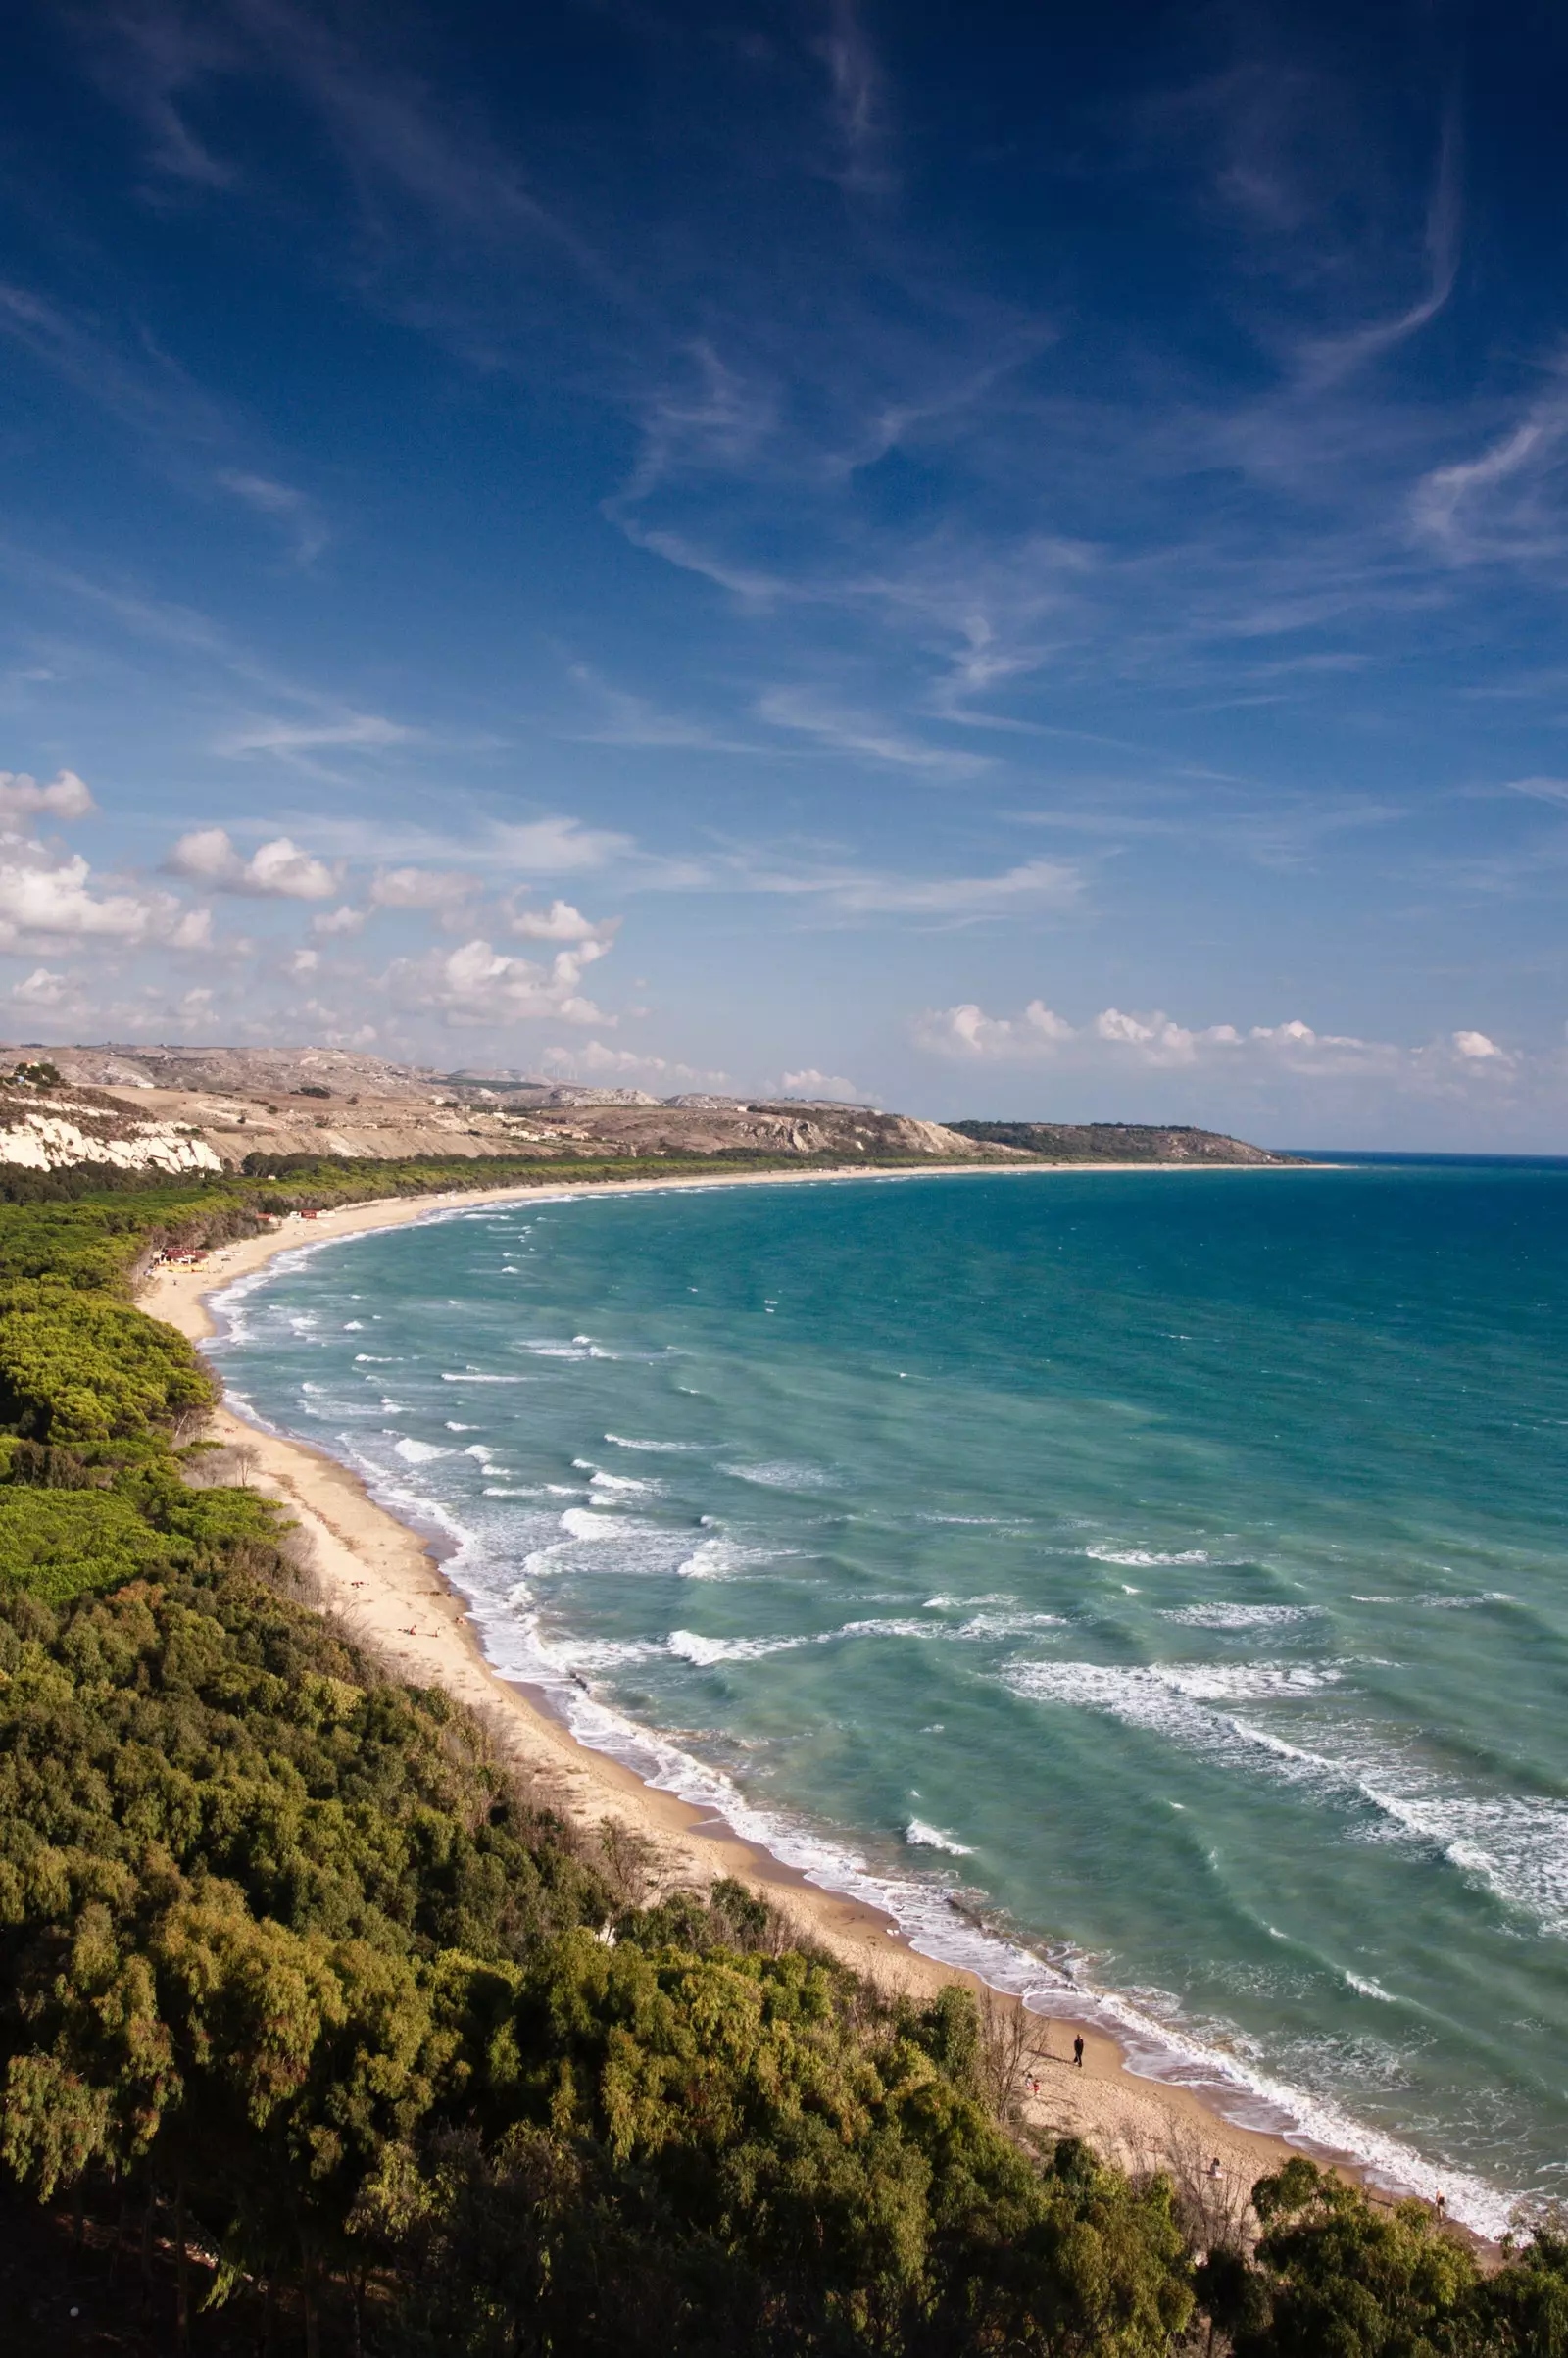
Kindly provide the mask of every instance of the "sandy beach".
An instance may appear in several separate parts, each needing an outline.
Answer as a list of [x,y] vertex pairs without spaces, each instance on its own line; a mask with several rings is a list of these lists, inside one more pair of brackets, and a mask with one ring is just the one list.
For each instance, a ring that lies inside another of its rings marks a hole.
[[[581,1745],[533,1693],[495,1674],[481,1652],[466,1610],[421,1540],[378,1505],[347,1467],[304,1442],[262,1431],[221,1406],[211,1420],[207,1438],[243,1452],[244,1478],[285,1507],[308,1543],[322,1603],[398,1676],[418,1685],[438,1685],[484,1715],[522,1780],[580,1824],[612,1823],[646,1844],[654,1887],[699,1887],[730,1874],[766,1894],[810,1937],[876,1981],[923,1997],[955,1980],[975,1987],[972,1977],[914,1953],[886,1915],[816,1888],[734,1833],[722,1820],[646,1786],[624,1765]],[[1133,2168],[1174,2166],[1188,2182],[1218,2159],[1215,2199],[1232,2199],[1292,2150],[1281,2139],[1228,2123],[1198,2091],[1133,2075],[1118,2045],[1095,2025],[1034,2017],[1036,2057],[1026,2068],[1041,2084],[1028,2108],[1041,2128],[1081,2134],[1101,2152]],[[198,1343],[216,1333],[209,1299],[282,1253],[465,1207],[547,1195],[552,1190],[510,1188],[367,1204],[287,1221],[266,1234],[218,1249],[197,1265],[160,1265],[142,1285],[140,1305]],[[636,1182],[585,1192],[823,1181],[814,1171]],[[1127,1166],[1009,1166],[1018,1177],[1049,1177],[1054,1169]],[[1074,2031],[1085,2038],[1084,2067],[1071,2066]]]

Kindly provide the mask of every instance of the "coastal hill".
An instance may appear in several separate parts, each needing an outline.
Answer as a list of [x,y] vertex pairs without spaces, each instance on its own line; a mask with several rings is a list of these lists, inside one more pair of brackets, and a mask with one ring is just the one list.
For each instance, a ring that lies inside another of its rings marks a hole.
[[51,1047],[0,1047],[0,1073],[13,1075],[0,1100],[0,1162],[50,1171],[99,1162],[122,1170],[196,1173],[260,1167],[253,1158],[325,1157],[337,1161],[442,1160],[743,1156],[868,1163],[919,1159],[1272,1163],[1289,1159],[1232,1139],[1193,1129],[969,1121],[947,1125],[865,1105],[816,1100],[749,1100],[692,1092],[661,1100],[633,1089],[600,1089],[508,1072],[443,1072],[327,1048]]
[[1164,1126],[1115,1122],[1068,1124],[1034,1121],[995,1121],[963,1119],[947,1126],[979,1145],[1004,1146],[1054,1161],[1258,1165],[1288,1164],[1300,1159],[1221,1134],[1190,1126]]

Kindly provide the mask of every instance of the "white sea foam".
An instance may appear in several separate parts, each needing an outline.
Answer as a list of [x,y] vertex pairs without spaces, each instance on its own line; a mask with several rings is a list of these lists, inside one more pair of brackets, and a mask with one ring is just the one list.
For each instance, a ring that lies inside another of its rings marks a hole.
[[716,1469],[722,1474],[769,1489],[796,1490],[827,1487],[834,1477],[822,1468],[808,1464],[779,1461],[749,1464],[723,1464]]
[[670,1633],[666,1646],[671,1654],[701,1667],[721,1663],[742,1663],[760,1659],[768,1655],[798,1648],[813,1642],[808,1637],[789,1637],[739,1639],[711,1639],[693,1632],[678,1629]]
[[1162,1552],[1108,1544],[1090,1545],[1083,1552],[1093,1560],[1129,1568],[1151,1568],[1207,1564],[1210,1559],[1207,1550],[1198,1549],[1175,1552]]
[[624,1517],[618,1517],[585,1508],[570,1508],[561,1516],[561,1527],[576,1540],[611,1541],[639,1536],[659,1529],[657,1525]]
[[1127,1996],[1098,1989],[1087,1977],[1082,1960],[1066,1949],[1044,1956],[956,1911],[942,1883],[881,1873],[856,1848],[750,1802],[729,1777],[584,1692],[572,1681],[564,1648],[543,1639],[534,1616],[522,1612],[484,1620],[486,1650],[503,1673],[544,1685],[580,1741],[622,1761],[653,1786],[723,1817],[741,1838],[765,1849],[816,1885],[888,1913],[917,1952],[969,1971],[1000,1990],[1015,1992],[1040,2016],[1098,2021],[1120,2039],[1135,2073],[1202,2088],[1228,2117],[1247,2127],[1283,2133],[1355,2159],[1386,2186],[1426,2194],[1445,2190],[1450,2215],[1488,2235],[1506,2231],[1511,2198],[1468,2174],[1433,2165],[1408,2145],[1358,2121],[1340,2107],[1293,2087],[1239,2052],[1214,2048]]
[[687,1453],[701,1450],[710,1446],[701,1443],[664,1441],[625,1437],[612,1432],[606,1432],[603,1439],[619,1448],[636,1451],[665,1453]]
[[930,1640],[948,1636],[939,1624],[907,1618],[870,1618],[844,1623],[839,1630],[828,1635],[841,1637],[863,1636],[901,1637]]
[[1374,1979],[1361,1976],[1346,1967],[1344,1974],[1345,1981],[1359,1993],[1389,2004],[1397,2003],[1396,1999]]
[[911,1818],[905,1828],[904,1839],[909,1846],[933,1849],[956,1856],[967,1856],[973,1854],[973,1846],[959,1842],[936,1828],[916,1818]]
[[[663,1491],[663,1485],[658,1482],[614,1475],[596,1468],[590,1472],[590,1490],[617,1496],[658,1496]],[[582,1465],[583,1461],[574,1459],[574,1465]]]
[[1285,1626],[1311,1618],[1321,1608],[1306,1606],[1214,1602],[1162,1610],[1160,1617],[1182,1625],[1220,1631],[1242,1631]]
[[517,1374],[486,1373],[472,1371],[459,1372],[442,1371],[441,1380],[446,1383],[455,1384],[514,1385],[531,1381],[529,1377]]
[[690,1554],[677,1563],[675,1570],[683,1578],[706,1581],[720,1581],[734,1578],[760,1565],[772,1562],[791,1553],[789,1549],[745,1547],[723,1534],[716,1534],[700,1542]]
[[1041,1628],[1069,1626],[1064,1616],[1048,1612],[1009,1611],[977,1613],[952,1633],[960,1640],[987,1641],[1022,1636]]
[[[880,1873],[858,1853],[808,1829],[752,1806],[728,1779],[582,1692],[568,1676],[577,1651],[541,1637],[526,1590],[472,1533],[461,1533],[433,1500],[409,1500],[382,1465],[367,1469],[388,1504],[452,1528],[460,1543],[448,1570],[472,1598],[489,1656],[505,1671],[545,1684],[581,1740],[627,1761],[651,1782],[723,1814],[744,1838],[761,1843],[815,1882],[888,1909],[921,1952],[970,1967],[1000,1987],[1017,1990],[1042,2013],[1097,2018],[1121,2035],[1136,2070],[1206,2086],[1234,2118],[1293,2132],[1357,2157],[1385,2182],[1430,2193],[1444,2187],[1451,2214],[1494,2235],[1506,2224],[1508,2197],[1461,2173],[1428,2164],[1415,2152],[1261,2070],[1245,2053],[1218,2053],[1140,2001],[1094,1989],[1080,1961],[1065,1952],[1044,1958],[982,1929],[950,1907],[937,1866],[923,1879]],[[1294,1763],[1293,1773],[1343,1779],[1343,1764],[1316,1757],[1197,1696],[1171,1690],[1166,1704],[1234,1722],[1235,1741],[1274,1748],[1252,1755]],[[1562,1838],[1549,1804],[1520,1804],[1510,1818],[1506,1803],[1491,1829],[1493,1865],[1511,1842]],[[1432,1840],[1445,1796],[1394,1790],[1386,1777],[1387,1796],[1410,1819],[1425,1808]],[[1388,1598],[1452,1608],[1494,1598]],[[447,1381],[527,1381],[470,1371]],[[225,1303],[226,1336],[237,1341],[242,1321]],[[609,1517],[584,1516],[598,1538],[612,1528]],[[954,1598],[951,1609],[970,1613],[984,1600]],[[792,1467],[786,1487],[805,1487]]]
[[1551,1934],[1568,1935],[1568,1803],[1553,1798],[1508,1793],[1487,1795],[1459,1787],[1377,1742],[1367,1729],[1325,1727],[1316,1746],[1295,1743],[1220,1704],[1302,1701],[1340,1677],[1336,1666],[1297,1667],[1276,1664],[1114,1666],[1078,1662],[1014,1663],[1001,1673],[1011,1690],[1032,1699],[1096,1710],[1162,1736],[1186,1749],[1268,1773],[1372,1814],[1372,1830],[1385,1839],[1415,1842]]
[[1513,1602],[1517,1600],[1511,1593],[1484,1592],[1472,1595],[1421,1594],[1407,1596],[1352,1595],[1352,1602],[1376,1605],[1401,1605],[1419,1609],[1464,1610],[1498,1602]]
[[419,1464],[454,1453],[448,1448],[421,1442],[416,1439],[405,1437],[395,1444],[396,1453],[411,1464]]

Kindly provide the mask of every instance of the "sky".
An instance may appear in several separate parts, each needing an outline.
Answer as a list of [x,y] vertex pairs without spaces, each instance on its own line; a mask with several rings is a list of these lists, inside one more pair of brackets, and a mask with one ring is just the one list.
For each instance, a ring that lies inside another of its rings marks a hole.
[[1568,20],[1544,5],[1113,5],[1096,11],[819,0],[557,0],[546,9],[338,0],[20,0],[0,98],[0,1031],[11,1040],[331,1043],[450,1069],[494,1067],[651,1090],[847,1096],[933,1115],[1196,1121],[1284,1145],[1568,1152]]

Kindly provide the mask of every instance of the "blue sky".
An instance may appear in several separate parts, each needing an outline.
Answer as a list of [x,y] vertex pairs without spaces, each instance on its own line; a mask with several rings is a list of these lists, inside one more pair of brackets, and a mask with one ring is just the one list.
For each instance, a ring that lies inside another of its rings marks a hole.
[[23,1039],[323,1040],[449,1065],[495,1063],[652,1088],[851,1093],[927,1112],[1193,1119],[1287,1143],[1568,1149],[1568,992],[1561,912],[1568,855],[1568,167],[1560,141],[1568,28],[1547,9],[1124,7],[1093,12],[570,0],[549,10],[99,0],[20,11],[1,104],[0,1030]]

